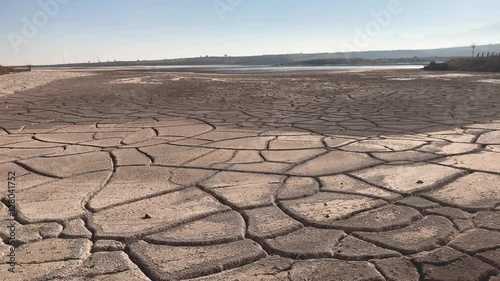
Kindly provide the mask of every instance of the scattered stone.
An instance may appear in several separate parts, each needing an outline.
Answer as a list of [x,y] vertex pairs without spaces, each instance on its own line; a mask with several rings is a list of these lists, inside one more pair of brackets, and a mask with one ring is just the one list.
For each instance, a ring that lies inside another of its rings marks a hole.
[[394,258],[373,260],[372,262],[375,264],[376,268],[380,271],[387,281],[420,281],[420,276],[417,270],[410,261],[404,258],[396,257]]
[[258,244],[250,240],[243,240],[232,243],[212,246],[198,247],[177,247],[157,245],[152,245],[142,241],[137,242],[130,245],[130,255],[145,271],[150,276],[157,280],[164,281],[194,278],[204,276],[247,264],[259,260],[267,255]]
[[344,232],[336,230],[320,229],[308,227],[296,231],[292,233],[272,239],[265,240],[263,245],[282,256],[298,259],[303,259],[324,258],[333,257],[335,254],[335,250],[340,240],[347,235]]

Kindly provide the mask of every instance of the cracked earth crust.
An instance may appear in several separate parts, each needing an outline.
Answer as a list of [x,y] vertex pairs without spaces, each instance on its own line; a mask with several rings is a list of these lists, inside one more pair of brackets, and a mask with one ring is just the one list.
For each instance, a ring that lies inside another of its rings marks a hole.
[[[499,75],[483,74],[446,76],[413,70],[346,73],[210,74],[115,71],[57,81],[38,88],[0,97],[0,173],[5,180],[9,171],[16,173],[16,214],[14,219],[8,215],[7,187],[0,193],[0,275],[10,280],[292,280],[407,280],[500,280],[500,84],[480,81],[499,80]],[[5,226],[10,223],[16,224],[16,274],[8,273],[9,231]]]

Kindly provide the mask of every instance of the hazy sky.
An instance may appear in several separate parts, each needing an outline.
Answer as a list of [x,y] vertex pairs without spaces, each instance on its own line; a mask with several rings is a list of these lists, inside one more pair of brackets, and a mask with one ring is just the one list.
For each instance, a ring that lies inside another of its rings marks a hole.
[[500,1],[494,0],[166,0],[0,0],[0,64],[6,65],[25,64],[36,64],[117,60],[153,59],[214,55],[254,55],[280,53],[294,53],[331,52],[348,50],[413,49],[458,46],[459,45],[500,43]]

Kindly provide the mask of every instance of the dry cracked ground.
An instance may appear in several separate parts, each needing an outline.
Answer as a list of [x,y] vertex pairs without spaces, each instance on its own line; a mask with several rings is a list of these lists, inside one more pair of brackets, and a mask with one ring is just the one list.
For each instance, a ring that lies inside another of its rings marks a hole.
[[[350,73],[206,74],[117,71],[56,81],[41,87],[0,97],[0,173],[4,179],[0,207],[0,279],[13,280],[287,280],[381,280],[500,280],[500,109],[500,76],[484,74],[466,75],[424,73],[416,70]],[[15,219],[8,215],[7,174],[15,171]],[[15,223],[16,255],[15,275],[8,272],[10,230],[5,226]]]

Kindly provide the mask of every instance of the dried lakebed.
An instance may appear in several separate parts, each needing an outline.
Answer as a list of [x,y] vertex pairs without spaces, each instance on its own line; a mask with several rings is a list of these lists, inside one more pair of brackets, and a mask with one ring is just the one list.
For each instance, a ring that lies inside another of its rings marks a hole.
[[[487,74],[455,75],[434,74],[415,70],[393,70],[352,73],[204,74],[115,71],[55,81],[40,87],[0,97],[0,172],[4,178],[0,207],[0,276],[13,280],[401,280],[499,280],[500,264],[500,84],[483,81],[498,81],[500,76]],[[15,273],[11,273],[11,231],[7,225],[15,225]],[[15,184],[7,186],[8,172],[15,172]],[[10,217],[11,199],[16,201],[14,217]]]

